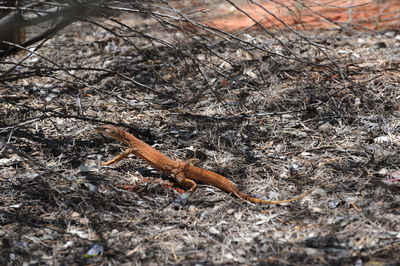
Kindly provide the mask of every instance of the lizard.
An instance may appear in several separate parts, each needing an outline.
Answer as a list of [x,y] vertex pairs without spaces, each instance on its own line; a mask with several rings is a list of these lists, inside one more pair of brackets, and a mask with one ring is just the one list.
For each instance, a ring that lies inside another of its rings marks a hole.
[[197,182],[214,186],[226,192],[233,194],[238,197],[253,203],[270,204],[278,204],[292,202],[303,198],[312,192],[310,191],[306,192],[306,193],[289,199],[281,200],[266,200],[254,197],[251,196],[239,190],[237,185],[225,177],[212,171],[197,167],[181,160],[175,160],[163,154],[163,153],[127,132],[115,126],[109,125],[102,125],[95,128],[98,132],[115,139],[123,143],[129,147],[126,150],[109,161],[101,163],[101,166],[108,166],[122,160],[131,154],[133,154],[142,159],[159,171],[165,174],[172,175],[177,183],[189,192],[193,192],[197,187]]

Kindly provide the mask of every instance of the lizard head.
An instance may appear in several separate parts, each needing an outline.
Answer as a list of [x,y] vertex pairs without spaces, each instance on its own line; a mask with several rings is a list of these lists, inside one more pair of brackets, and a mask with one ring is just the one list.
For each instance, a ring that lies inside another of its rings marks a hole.
[[127,145],[131,144],[130,143],[129,137],[127,133],[123,130],[117,127],[110,125],[102,125],[95,128],[95,130],[104,135],[111,137]]

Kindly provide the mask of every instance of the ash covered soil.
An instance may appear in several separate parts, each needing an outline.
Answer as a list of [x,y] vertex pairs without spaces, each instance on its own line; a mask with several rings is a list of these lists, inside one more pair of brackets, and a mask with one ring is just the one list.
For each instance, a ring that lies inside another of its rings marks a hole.
[[[203,265],[217,264],[334,265],[394,265],[400,263],[400,181],[390,181],[400,177],[400,36],[396,31],[374,32],[314,32],[307,35],[313,46],[291,33],[281,35],[283,43],[256,32],[238,37],[245,41],[240,43],[216,37],[208,37],[207,45],[199,45],[196,38],[190,38],[181,33],[168,34],[160,27],[152,33],[174,45],[162,45],[150,39],[134,37],[121,40],[99,28],[85,23],[75,23],[47,42],[37,52],[42,56],[31,56],[2,78],[0,90],[0,137],[9,146],[1,148],[0,169],[0,264],[62,264],[119,265],[123,263],[154,265],[164,264]],[[246,193],[266,199],[286,199],[313,189],[312,195],[291,204],[269,205],[251,204],[211,186],[202,185],[182,204],[181,191],[170,177],[159,173],[134,156],[112,166],[100,168],[99,163],[110,159],[124,149],[122,144],[98,134],[93,128],[101,123],[118,125],[175,159],[187,160],[197,157],[196,165],[221,174],[233,181]],[[11,62],[19,62],[26,54],[3,60],[2,73],[11,68]],[[291,56],[287,48],[300,59],[314,62],[310,64],[284,58]],[[95,246],[101,254],[87,254]],[[253,47],[265,47],[274,53]]]

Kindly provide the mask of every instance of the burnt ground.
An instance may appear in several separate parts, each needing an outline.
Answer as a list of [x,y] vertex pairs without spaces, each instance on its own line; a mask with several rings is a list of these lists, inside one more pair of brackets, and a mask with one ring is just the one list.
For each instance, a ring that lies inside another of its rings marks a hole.
[[[92,25],[76,22],[38,49],[39,56],[31,56],[2,78],[0,90],[0,125],[2,146],[0,164],[0,265],[49,264],[71,265],[170,264],[199,265],[222,264],[297,265],[394,265],[400,262],[400,224],[399,181],[386,181],[400,176],[400,38],[398,32],[340,31],[311,32],[307,35],[318,47],[307,44],[290,32],[282,33],[291,51],[311,64],[285,58],[286,52],[282,44],[260,32],[239,36],[247,42],[240,43],[208,36],[208,46],[199,46],[194,39],[174,33],[179,42],[169,37],[161,27],[151,30],[174,45],[151,44],[151,40],[137,38],[127,43]],[[132,157],[110,167],[99,168],[99,163],[113,157],[123,149],[122,145],[93,131],[96,125],[110,123],[120,126],[172,157],[182,159],[199,158],[198,166],[220,173],[236,183],[247,193],[268,199],[287,199],[313,188],[312,195],[291,204],[269,205],[251,204],[210,186],[203,185],[190,196],[186,205],[179,202],[181,190],[171,186],[173,179],[155,171],[139,159]],[[19,62],[26,53],[2,61],[2,73],[11,67],[11,62]],[[104,252],[92,256],[86,253],[95,245],[102,247]],[[272,50],[275,54],[256,49],[254,45]]]

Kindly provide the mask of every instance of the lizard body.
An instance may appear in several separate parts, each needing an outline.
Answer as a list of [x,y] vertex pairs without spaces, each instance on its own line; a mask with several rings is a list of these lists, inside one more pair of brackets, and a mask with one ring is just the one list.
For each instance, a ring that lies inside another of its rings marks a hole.
[[196,182],[212,185],[245,200],[255,203],[270,204],[277,204],[290,202],[298,200],[309,194],[310,192],[304,194],[287,200],[265,200],[253,197],[240,191],[238,187],[231,181],[223,176],[211,171],[194,166],[180,160],[174,160],[168,157],[156,149],[123,130],[117,127],[109,125],[103,125],[96,128],[97,131],[105,135],[107,135],[127,145],[128,149],[111,160],[101,164],[103,166],[108,166],[125,158],[130,154],[134,154],[147,162],[156,169],[166,174],[173,175],[176,181],[190,192],[194,191],[197,187]]

